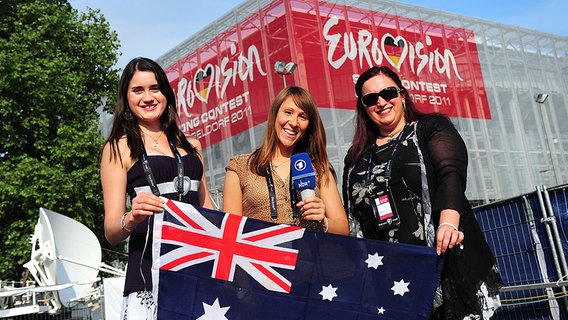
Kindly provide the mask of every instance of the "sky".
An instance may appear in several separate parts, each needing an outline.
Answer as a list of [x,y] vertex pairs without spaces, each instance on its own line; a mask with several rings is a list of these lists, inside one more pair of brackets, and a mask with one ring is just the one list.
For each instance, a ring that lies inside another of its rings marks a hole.
[[[142,56],[154,59],[158,58],[239,5],[244,0],[170,0],[160,1],[138,0],[69,0],[72,6],[80,11],[84,11],[87,6],[93,9],[100,9],[101,13],[110,24],[112,29],[116,31],[121,44],[119,61],[117,67],[122,69],[132,58]],[[402,0],[401,2],[487,20],[536,30],[568,37],[568,24],[565,19],[568,11],[568,0],[562,0],[436,0]]]

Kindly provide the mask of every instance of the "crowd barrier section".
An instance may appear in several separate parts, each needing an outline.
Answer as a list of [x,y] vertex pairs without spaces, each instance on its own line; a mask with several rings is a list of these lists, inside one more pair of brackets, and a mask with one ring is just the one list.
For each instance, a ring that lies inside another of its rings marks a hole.
[[504,286],[500,295],[502,305],[497,314],[498,320],[537,319],[568,320],[568,267],[566,262],[568,249],[568,184],[548,189],[544,186],[539,186],[531,193],[474,208],[474,213],[487,240],[494,253],[504,281]]

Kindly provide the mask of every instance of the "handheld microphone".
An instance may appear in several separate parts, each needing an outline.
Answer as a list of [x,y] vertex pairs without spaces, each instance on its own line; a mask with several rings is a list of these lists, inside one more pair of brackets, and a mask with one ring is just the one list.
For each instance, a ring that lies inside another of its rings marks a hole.
[[[304,200],[310,197],[315,196],[315,191],[316,181],[315,174],[310,158],[306,152],[292,155],[291,160],[291,179],[295,189],[300,191],[301,199]],[[310,221],[310,228],[316,230],[318,222],[316,221]]]
[[300,191],[302,201],[312,196],[315,196],[315,191],[314,191],[316,184],[315,174],[310,158],[306,152],[292,155],[291,160],[291,178],[294,185],[295,189]]

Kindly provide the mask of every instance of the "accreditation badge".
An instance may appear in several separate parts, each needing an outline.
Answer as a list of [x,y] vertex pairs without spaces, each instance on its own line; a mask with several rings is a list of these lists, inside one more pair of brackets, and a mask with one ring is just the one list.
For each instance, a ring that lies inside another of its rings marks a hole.
[[395,203],[389,188],[385,191],[380,191],[375,194],[371,199],[371,203],[373,210],[374,215],[378,225],[379,229],[386,229],[400,224],[400,220],[399,216],[397,212]]

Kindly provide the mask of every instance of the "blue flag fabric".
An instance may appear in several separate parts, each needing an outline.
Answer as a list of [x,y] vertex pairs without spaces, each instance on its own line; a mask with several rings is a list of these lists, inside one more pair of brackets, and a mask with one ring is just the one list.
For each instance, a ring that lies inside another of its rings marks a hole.
[[287,225],[280,225],[196,207],[167,199],[165,211],[155,216],[153,255],[153,280],[158,319],[216,319],[344,319],[428,319],[442,266],[443,259],[437,256],[433,248],[368,240],[319,232]]

